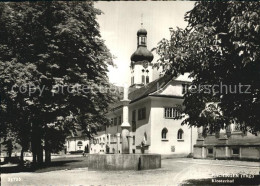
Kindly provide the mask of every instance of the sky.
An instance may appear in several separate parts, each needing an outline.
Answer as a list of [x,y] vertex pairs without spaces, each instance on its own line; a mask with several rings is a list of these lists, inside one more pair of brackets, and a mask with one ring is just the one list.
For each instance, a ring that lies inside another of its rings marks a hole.
[[[108,76],[111,83],[118,85],[130,84],[130,58],[137,48],[137,32],[141,27],[141,20],[143,20],[143,26],[147,31],[147,45],[148,51],[155,47],[156,47],[158,42],[164,38],[169,39],[170,35],[169,29],[171,26],[174,30],[176,27],[185,28],[187,24],[184,20],[185,13],[193,8],[195,2],[189,1],[109,1],[98,1],[93,5],[104,13],[96,17],[100,27],[101,35],[113,56],[115,56],[114,62],[117,66],[116,68],[109,66]],[[158,57],[153,51],[155,57],[153,61],[157,61]]]

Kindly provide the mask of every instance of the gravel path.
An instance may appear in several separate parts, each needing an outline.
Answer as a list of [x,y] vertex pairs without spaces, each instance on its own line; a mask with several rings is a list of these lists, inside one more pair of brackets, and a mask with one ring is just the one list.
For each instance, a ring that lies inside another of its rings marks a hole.
[[79,168],[71,170],[62,170],[40,173],[22,173],[2,174],[2,186],[11,185],[56,185],[127,185],[177,185],[188,179],[192,179],[211,178],[213,175],[232,174],[240,173],[245,174],[259,174],[260,167],[258,162],[231,161],[227,160],[206,160],[180,158],[176,159],[168,159],[162,160],[162,169],[139,171],[112,171],[108,172],[90,171],[86,168]]

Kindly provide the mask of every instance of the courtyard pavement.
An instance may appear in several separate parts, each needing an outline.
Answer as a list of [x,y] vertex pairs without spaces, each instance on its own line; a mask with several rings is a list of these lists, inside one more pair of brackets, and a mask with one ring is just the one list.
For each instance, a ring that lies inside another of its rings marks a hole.
[[190,179],[200,179],[211,178],[215,176],[222,175],[244,174],[251,175],[258,175],[260,171],[260,163],[258,162],[237,161],[229,160],[207,160],[184,158],[177,158],[173,159],[162,159],[162,169],[139,171],[111,171],[107,172],[93,171],[88,171],[88,168],[78,168],[70,170],[60,170],[48,172],[36,173],[31,173],[25,172],[21,173],[1,174],[1,181],[3,186],[16,185],[22,186],[23,185],[49,185],[57,186],[60,185],[179,185]]

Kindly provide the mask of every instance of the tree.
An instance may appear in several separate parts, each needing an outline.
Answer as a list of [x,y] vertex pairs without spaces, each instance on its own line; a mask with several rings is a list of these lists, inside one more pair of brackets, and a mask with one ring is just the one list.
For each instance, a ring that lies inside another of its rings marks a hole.
[[[0,20],[3,29],[1,30],[4,35],[0,41],[1,93],[1,107],[6,107],[7,118],[3,125],[6,125],[7,121],[11,124],[10,129],[18,131],[21,144],[27,136],[20,126],[23,124],[31,133],[29,138],[34,156],[34,162],[42,163],[42,149],[45,148],[46,160],[50,162],[50,153],[60,151],[63,147],[64,141],[70,130],[75,130],[79,127],[84,129],[89,126],[94,128],[101,125],[105,125],[107,121],[104,115],[109,103],[113,101],[111,93],[99,91],[99,87],[109,87],[107,75],[108,69],[108,65],[113,65],[112,58],[100,35],[99,28],[96,18],[101,12],[93,7],[93,2],[24,2],[20,3],[2,3],[0,6],[1,11]],[[6,73],[6,68],[18,68],[23,69],[24,76],[20,76],[21,71],[11,70]],[[12,108],[14,112],[19,113],[19,117],[14,115],[10,116],[9,108]],[[28,91],[22,94],[19,89],[23,85]],[[22,106],[17,108],[17,104]],[[9,118],[17,120],[15,122]],[[14,100],[9,103],[8,100]]]
[[[35,66],[31,65],[25,65],[18,63],[14,61],[8,62],[4,62],[0,61],[0,72],[1,70],[0,79],[0,94],[1,102],[0,106],[1,118],[1,136],[4,141],[3,145],[4,144],[14,144],[11,146],[14,146],[16,142],[22,146],[22,152],[29,149],[30,133],[30,125],[28,125],[29,120],[30,116],[30,102],[28,102],[29,97],[23,94],[22,91],[16,91],[17,88],[23,85],[24,86],[29,82],[28,79],[30,77],[32,81],[33,74],[36,78],[38,76],[34,74],[35,70]],[[21,153],[21,159],[23,162],[23,153]],[[10,149],[12,147],[9,145]]]
[[[186,13],[185,18],[189,25],[184,29],[171,30],[171,40],[162,39],[156,49],[160,57],[157,64],[163,66],[166,72],[176,75],[181,73],[188,72],[193,79],[191,87],[184,97],[185,113],[190,116],[183,122],[185,124],[208,127],[209,131],[216,131],[227,126],[231,122],[239,123],[240,129],[249,131],[253,133],[260,131],[260,38],[260,2],[197,2],[192,10]],[[204,116],[211,116],[208,114],[203,116],[202,113],[205,110],[206,104],[211,102],[219,105],[221,116],[218,120]],[[223,86],[227,86],[226,90],[223,91]]]

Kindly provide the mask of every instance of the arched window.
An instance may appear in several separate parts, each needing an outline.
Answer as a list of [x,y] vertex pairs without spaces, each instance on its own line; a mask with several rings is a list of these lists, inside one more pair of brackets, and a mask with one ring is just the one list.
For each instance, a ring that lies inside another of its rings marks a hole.
[[161,131],[162,139],[167,139],[167,135],[168,131],[167,128],[163,128],[162,133]]
[[149,82],[149,76],[146,76],[146,84],[150,83]]
[[178,140],[182,140],[183,138],[183,133],[184,133],[182,129],[179,129],[177,134],[177,138]]
[[82,146],[83,145],[82,141],[78,141],[77,144],[77,146]]
[[145,81],[145,77],[146,76],[142,75],[142,82],[144,85]]
[[145,37],[141,37],[141,44],[146,44],[146,38]]

